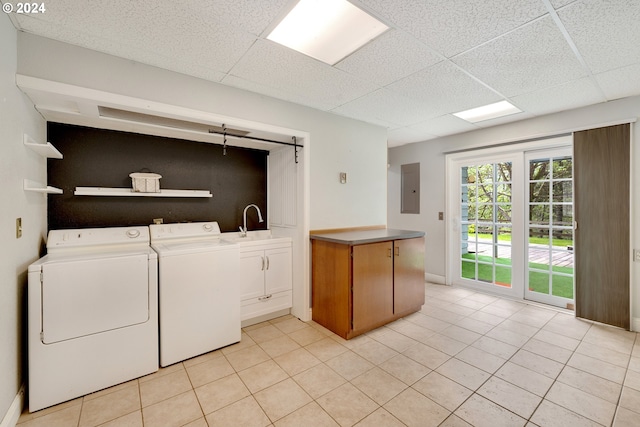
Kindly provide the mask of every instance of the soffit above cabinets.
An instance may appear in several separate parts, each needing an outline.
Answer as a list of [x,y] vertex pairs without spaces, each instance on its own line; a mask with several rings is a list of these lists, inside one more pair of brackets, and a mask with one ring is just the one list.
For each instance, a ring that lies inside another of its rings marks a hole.
[[[640,94],[637,76],[640,65],[640,0],[349,0],[388,26],[389,30],[349,56],[331,66],[265,39],[268,34],[295,4],[295,0],[250,1],[246,0],[222,0],[211,2],[156,0],[151,7],[148,2],[55,0],[43,14],[8,14],[15,26],[22,31],[326,111],[386,127],[390,146],[426,140]],[[524,112],[499,119],[472,124],[453,117],[453,113],[506,99]]]
[[[226,136],[226,144],[230,146],[264,150],[268,151],[283,147],[279,144],[263,141],[258,141],[251,138],[290,144],[293,136],[291,130],[261,124],[255,127],[253,123],[201,111],[120,95],[93,90],[71,85],[20,75],[16,75],[17,86],[28,96],[45,119],[52,122],[66,123],[75,125],[145,134],[219,144],[223,144]],[[304,135],[298,135],[297,143],[302,146]]]

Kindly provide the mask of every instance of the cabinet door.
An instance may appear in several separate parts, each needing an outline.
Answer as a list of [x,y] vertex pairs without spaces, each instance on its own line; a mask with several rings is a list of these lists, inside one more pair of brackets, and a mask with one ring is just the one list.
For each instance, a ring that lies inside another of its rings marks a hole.
[[399,314],[416,309],[423,305],[425,301],[424,253],[424,238],[414,238],[394,241],[394,314]]
[[352,290],[353,296],[353,331],[377,326],[386,322],[393,316],[393,274],[392,241],[353,246],[353,258],[352,262],[353,268]]
[[265,258],[266,262],[265,271],[265,292],[267,295],[292,289],[292,252],[291,247],[265,250]]
[[264,283],[264,272],[266,265],[266,261],[264,258],[264,251],[260,250],[256,251],[240,252],[240,272],[241,300],[246,300],[262,296],[265,294]]

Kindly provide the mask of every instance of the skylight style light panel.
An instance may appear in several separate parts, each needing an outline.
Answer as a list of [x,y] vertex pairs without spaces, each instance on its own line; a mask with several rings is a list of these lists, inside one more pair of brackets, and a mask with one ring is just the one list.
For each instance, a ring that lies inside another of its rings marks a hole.
[[513,114],[522,112],[522,111],[507,101],[502,101],[498,102],[452,114],[455,116],[469,122],[474,123],[497,118]]
[[333,65],[390,28],[345,0],[301,0],[266,38],[324,62]]

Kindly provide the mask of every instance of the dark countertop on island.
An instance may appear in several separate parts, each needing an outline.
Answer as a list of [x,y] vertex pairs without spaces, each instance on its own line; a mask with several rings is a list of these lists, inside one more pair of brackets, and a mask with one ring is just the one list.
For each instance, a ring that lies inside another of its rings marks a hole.
[[364,230],[350,231],[322,234],[311,234],[310,237],[312,239],[347,245],[358,245],[385,241],[405,239],[416,238],[425,236],[425,232],[421,231],[402,230],[394,229],[374,229],[372,230]]

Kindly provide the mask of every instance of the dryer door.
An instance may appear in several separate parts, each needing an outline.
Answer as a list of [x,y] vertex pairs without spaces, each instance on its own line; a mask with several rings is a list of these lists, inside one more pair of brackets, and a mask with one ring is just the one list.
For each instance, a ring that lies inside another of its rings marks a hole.
[[54,262],[43,265],[42,291],[42,317],[43,343],[48,344],[146,322],[149,317],[149,294],[148,257],[145,253],[138,255],[116,256],[91,259]]

